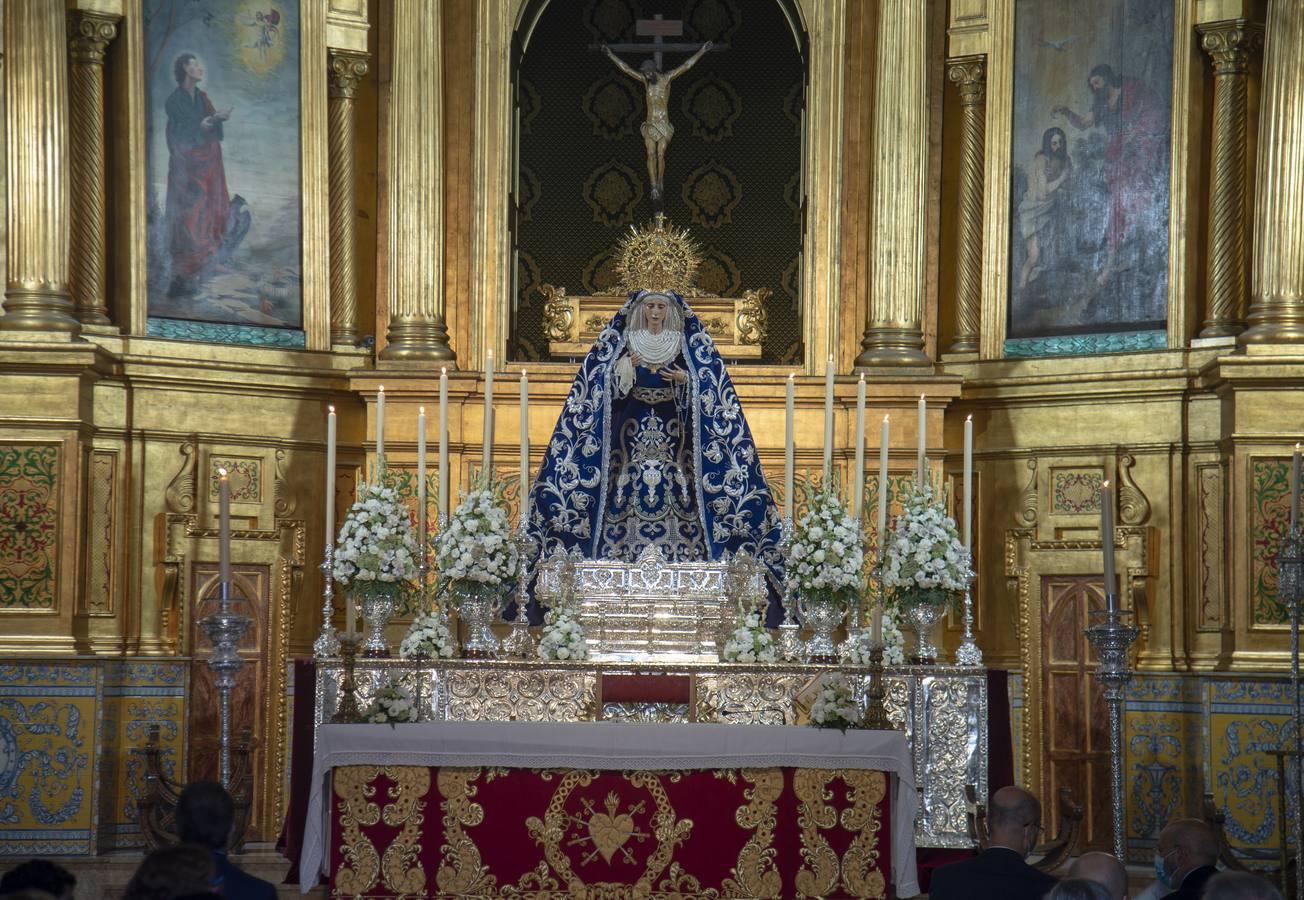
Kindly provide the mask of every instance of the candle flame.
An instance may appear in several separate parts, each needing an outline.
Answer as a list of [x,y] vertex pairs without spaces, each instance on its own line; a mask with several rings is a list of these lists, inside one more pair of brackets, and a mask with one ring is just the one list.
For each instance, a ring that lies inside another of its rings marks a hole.
[[790,373],[788,376],[788,380],[790,383],[794,381],[795,377],[795,373]]
[[890,418],[890,414],[885,414],[883,418],[883,423],[888,423]]
[[860,373],[859,381],[862,383],[865,381],[865,377],[864,372]]
[[384,394],[384,386],[380,385],[378,389],[378,393]]
[[1102,482],[1102,489],[1108,489],[1110,485],[1110,484],[1109,480],[1105,480],[1103,481]]
[[523,369],[522,370],[521,375],[523,381],[527,378],[527,370]]
[[328,408],[328,412],[331,414],[335,414],[335,406],[333,405],[329,405]]
[[1297,442],[1295,446],[1295,450],[1297,453],[1301,451],[1301,442]]
[[971,413],[970,415],[967,416],[966,421],[968,422],[972,422],[973,417]]
[[926,397],[926,394],[922,393],[921,392],[920,399],[922,401],[924,401]]
[[446,367],[441,367],[441,376],[446,376],[447,372],[447,367],[445,366]]
[[225,479],[228,477],[228,473],[226,469],[219,467],[218,471],[221,479]]
[[425,413],[425,409],[424,406],[420,406],[419,409],[419,416],[420,416],[424,417]]

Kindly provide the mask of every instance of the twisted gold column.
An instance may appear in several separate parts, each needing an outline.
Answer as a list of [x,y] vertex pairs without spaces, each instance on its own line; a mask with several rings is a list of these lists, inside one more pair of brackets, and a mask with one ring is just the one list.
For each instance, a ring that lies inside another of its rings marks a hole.
[[1248,72],[1251,56],[1262,48],[1262,27],[1241,19],[1199,25],[1201,44],[1214,66],[1214,99],[1209,240],[1207,271],[1208,288],[1204,326],[1200,338],[1235,335],[1243,329],[1248,285],[1247,233],[1248,185]]
[[392,76],[388,160],[390,178],[388,227],[389,231],[389,311],[388,342],[381,359],[455,362],[455,355],[448,343],[443,286],[443,252],[444,232],[442,166],[443,124],[441,31],[442,1],[395,0]]
[[949,351],[953,353],[977,353],[979,345],[982,273],[986,64],[984,56],[978,55],[948,60],[948,77],[960,89],[962,113],[957,254],[956,332]]
[[4,5],[5,79],[5,111],[8,189],[7,224],[7,282],[0,330],[77,333],[80,329],[68,292],[69,233],[68,134],[66,34],[63,0],[10,0]]
[[1271,0],[1267,18],[1257,171],[1252,298],[1248,321],[1250,327],[1238,337],[1241,343],[1304,343],[1304,164],[1304,33],[1304,4],[1297,0]]
[[356,280],[354,267],[356,202],[355,195],[354,126],[354,92],[359,81],[368,71],[367,53],[330,49],[329,55],[328,147],[329,159],[329,218],[331,337],[332,345],[356,346],[358,337]]
[[929,112],[927,92],[927,5],[916,0],[880,0],[878,12],[877,50],[874,77],[875,90],[872,182],[870,192],[870,290],[866,328],[856,366],[928,366],[922,326],[925,283],[926,195]]
[[86,325],[105,325],[110,323],[106,303],[104,80],[105,51],[117,34],[117,17],[86,11],[72,11],[67,14],[70,64],[70,103],[71,141],[78,151],[71,155],[70,288],[77,318]]

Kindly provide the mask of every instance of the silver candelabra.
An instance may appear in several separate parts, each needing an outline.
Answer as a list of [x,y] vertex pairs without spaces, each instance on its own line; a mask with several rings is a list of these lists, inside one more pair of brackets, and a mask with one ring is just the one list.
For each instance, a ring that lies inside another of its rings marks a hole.
[[[324,559],[320,566],[323,576],[323,593],[322,624],[320,633],[313,645],[315,658],[322,659],[338,657],[340,650],[340,644],[332,624],[333,614],[333,544],[328,540],[325,546]],[[346,629],[350,628],[353,623],[346,623]]]
[[239,644],[242,636],[252,623],[250,618],[237,614],[232,610],[231,585],[229,580],[222,580],[219,587],[219,606],[216,612],[199,621],[198,625],[212,645],[212,651],[207,662],[214,675],[220,703],[219,778],[222,785],[229,790],[231,786],[231,694],[235,686],[237,673],[244,666],[239,651]]
[[1123,798],[1123,715],[1127,686],[1131,678],[1129,651],[1138,634],[1137,629],[1123,620],[1131,614],[1119,609],[1117,596],[1111,593],[1106,595],[1106,610],[1092,612],[1092,618],[1097,620],[1086,629],[1086,636],[1096,650],[1099,661],[1095,676],[1102,687],[1109,713],[1111,776],[1111,804],[1114,852],[1117,859],[1126,860],[1126,840]]
[[782,604],[784,611],[784,617],[779,627],[778,647],[781,658],[788,660],[795,660],[801,658],[803,649],[800,637],[801,626],[794,618],[795,597],[788,586],[793,580],[789,571],[794,524],[790,517],[785,517],[782,526],[782,535],[778,548],[784,563],[784,584],[782,594]]
[[963,666],[983,666],[983,661],[982,653],[976,644],[974,632],[974,616],[973,611],[972,588],[976,576],[972,572],[967,579],[963,602],[963,635],[961,643],[956,652],[956,664]]
[[[1295,792],[1296,808],[1293,826],[1293,836],[1297,860],[1304,847],[1304,709],[1301,705],[1300,686],[1300,634],[1301,602],[1304,598],[1304,540],[1297,520],[1283,541],[1278,557],[1279,597],[1289,612],[1291,629],[1291,684],[1294,715],[1294,754],[1291,764],[1295,770]],[[1304,875],[1298,862],[1295,876],[1296,900],[1304,900]],[[1283,867],[1283,890],[1286,890],[1287,872]],[[1280,788],[1285,791],[1287,786],[1283,783]]]
[[509,658],[528,659],[534,655],[534,643],[530,632],[527,613],[528,589],[532,568],[530,563],[536,543],[522,523],[513,539],[516,546],[518,556],[516,602],[516,613],[511,630],[501,643],[501,655]]

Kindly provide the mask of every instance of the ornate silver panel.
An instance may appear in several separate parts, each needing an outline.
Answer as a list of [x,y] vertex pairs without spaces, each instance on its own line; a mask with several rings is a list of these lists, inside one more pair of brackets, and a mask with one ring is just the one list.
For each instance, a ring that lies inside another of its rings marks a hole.
[[[804,725],[820,675],[839,671],[859,679],[862,694],[868,677],[864,669],[813,665],[770,665],[603,662],[565,663],[537,661],[471,660],[424,661],[360,660],[355,675],[364,709],[386,678],[397,677],[419,698],[423,720],[481,720],[578,721],[595,719],[598,682],[603,674],[686,674],[693,677],[696,721]],[[974,784],[978,796],[986,796],[988,748],[986,675],[982,669],[939,666],[893,668],[887,673],[885,702],[890,720],[907,734],[921,800],[915,835],[919,847],[974,847],[968,833],[965,785]],[[685,721],[689,718],[686,704],[626,703],[604,705],[603,718],[615,721]],[[329,720],[334,711],[342,667],[337,659],[318,663],[315,725]]]

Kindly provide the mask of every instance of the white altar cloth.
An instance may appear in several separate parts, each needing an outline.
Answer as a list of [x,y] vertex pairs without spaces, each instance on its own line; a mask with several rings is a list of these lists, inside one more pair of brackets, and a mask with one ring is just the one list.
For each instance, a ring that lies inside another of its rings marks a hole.
[[891,869],[898,897],[918,895],[914,834],[918,802],[908,741],[902,732],[823,729],[809,727],[694,723],[641,724],[613,723],[448,721],[397,725],[325,725],[319,726],[300,866],[300,886],[305,894],[315,885],[326,861],[328,775],[333,767],[349,765],[621,770],[709,769],[782,767],[877,770],[894,774],[891,801]]

